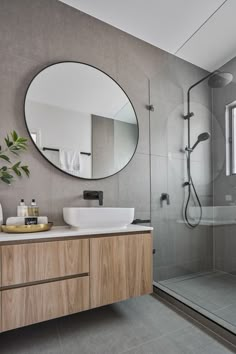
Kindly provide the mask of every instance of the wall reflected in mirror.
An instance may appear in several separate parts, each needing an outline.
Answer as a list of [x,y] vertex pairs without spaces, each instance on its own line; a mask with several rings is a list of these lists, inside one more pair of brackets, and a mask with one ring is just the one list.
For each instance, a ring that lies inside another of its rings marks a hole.
[[131,159],[136,149],[138,141],[138,124],[136,115],[130,100],[123,90],[116,82],[103,72],[89,65],[73,62],[64,62],[49,66],[36,75],[30,84],[26,94],[25,103],[25,116],[27,128],[34,143],[43,155],[54,165],[65,172],[81,178],[94,179],[103,178],[115,174],[126,166]]

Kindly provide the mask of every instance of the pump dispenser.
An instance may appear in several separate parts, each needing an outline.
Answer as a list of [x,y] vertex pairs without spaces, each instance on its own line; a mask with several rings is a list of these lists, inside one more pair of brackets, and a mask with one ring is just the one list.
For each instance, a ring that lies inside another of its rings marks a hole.
[[29,216],[37,216],[35,217],[39,216],[39,208],[36,203],[35,199],[32,199],[31,204],[29,208]]
[[21,200],[18,206],[17,207],[17,216],[24,217],[28,216],[28,208],[25,204],[24,199],[21,199]]

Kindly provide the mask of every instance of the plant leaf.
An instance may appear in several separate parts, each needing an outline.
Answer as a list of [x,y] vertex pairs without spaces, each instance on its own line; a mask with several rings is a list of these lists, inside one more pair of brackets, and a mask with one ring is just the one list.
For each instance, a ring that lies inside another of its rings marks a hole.
[[16,131],[13,131],[11,134],[12,138],[14,142],[17,141],[18,137],[18,133],[17,135]]
[[0,158],[10,163],[11,162],[9,157],[5,155],[1,154],[0,153]]
[[21,175],[21,171],[20,173],[19,167],[21,163],[22,162],[17,162],[16,164],[11,167],[11,168],[15,173],[16,175],[20,177]]
[[10,152],[17,156],[19,156],[19,153],[16,151],[13,150]]
[[11,164],[10,166],[0,166],[0,181],[2,181],[5,183],[10,184],[13,179],[14,174],[21,178],[23,172],[28,178],[30,174],[30,173],[29,169],[27,165],[21,166],[21,161],[16,162],[12,166],[12,164],[10,158],[7,153],[8,152],[9,152],[14,155],[17,156],[19,155],[21,151],[26,151],[28,146],[27,143],[27,139],[18,135],[16,131],[13,131],[5,137],[5,143],[7,147],[7,149],[2,150],[0,145],[0,161],[2,160],[1,159]]
[[30,174],[30,172],[28,166],[21,166],[21,169],[24,171],[27,176],[28,178]]
[[9,185],[11,184],[11,180],[7,179],[7,178],[2,176],[1,178],[0,176],[0,179],[4,182]]
[[18,162],[11,167],[13,168],[18,168],[20,166],[21,162],[20,161]]
[[8,171],[7,169],[6,171],[2,171],[2,177],[4,177],[8,179],[12,179],[13,177]]
[[22,143],[26,143],[27,141],[27,139],[22,137],[18,137],[17,142]]

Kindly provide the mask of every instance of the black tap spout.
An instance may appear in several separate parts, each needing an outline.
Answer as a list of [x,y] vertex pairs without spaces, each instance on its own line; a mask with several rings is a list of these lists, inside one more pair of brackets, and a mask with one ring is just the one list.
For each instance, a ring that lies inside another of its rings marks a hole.
[[99,205],[102,206],[103,204],[103,191],[84,191],[83,194],[83,199],[88,200],[97,200],[99,201]]

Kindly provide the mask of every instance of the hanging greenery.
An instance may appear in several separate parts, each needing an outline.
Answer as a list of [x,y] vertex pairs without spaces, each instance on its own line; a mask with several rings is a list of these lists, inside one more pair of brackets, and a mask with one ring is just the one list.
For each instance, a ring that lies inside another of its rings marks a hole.
[[5,149],[0,145],[0,160],[4,161],[5,165],[2,165],[0,161],[0,180],[6,184],[10,185],[14,179],[14,176],[21,177],[23,174],[29,177],[30,173],[29,169],[27,165],[22,165],[22,161],[19,161],[12,163],[10,155],[11,156],[19,157],[20,153],[26,151],[28,146],[27,145],[27,139],[19,136],[14,130],[5,139]]

